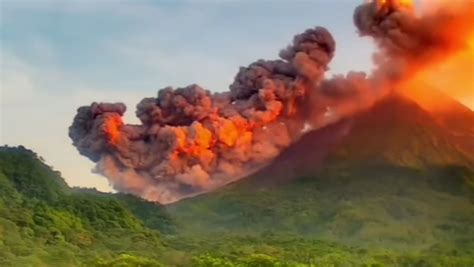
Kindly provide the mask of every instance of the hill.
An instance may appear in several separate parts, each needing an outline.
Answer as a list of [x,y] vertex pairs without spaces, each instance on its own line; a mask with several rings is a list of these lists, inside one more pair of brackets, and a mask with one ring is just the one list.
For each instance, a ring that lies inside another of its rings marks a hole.
[[[466,149],[465,144],[474,140],[460,140],[446,124],[441,123],[440,115],[426,111],[417,104],[399,95],[392,95],[367,111],[352,118],[307,134],[281,155],[271,164],[255,174],[219,190],[168,206],[168,210],[178,222],[186,222],[184,231],[217,236],[229,232],[245,234],[264,234],[283,233],[304,238],[315,238],[351,246],[360,246],[366,249],[382,248],[399,252],[414,251],[431,254],[454,255],[474,261],[474,178],[472,150]],[[456,131],[468,134],[471,126],[458,121]],[[467,113],[462,109],[462,114],[472,120],[474,113]],[[443,113],[446,118],[451,114]]]
[[[126,252],[125,260],[131,263],[156,264],[159,254],[164,249],[159,232],[146,227],[144,222],[138,216],[143,208],[150,204],[134,197],[108,194],[94,194],[90,192],[78,192],[68,187],[58,172],[51,169],[33,152],[24,148],[0,147],[0,266],[95,266],[116,258]],[[154,205],[153,212],[155,222],[149,223],[155,225],[160,219],[164,230],[170,222],[161,207]],[[133,212],[129,207],[134,206]]]

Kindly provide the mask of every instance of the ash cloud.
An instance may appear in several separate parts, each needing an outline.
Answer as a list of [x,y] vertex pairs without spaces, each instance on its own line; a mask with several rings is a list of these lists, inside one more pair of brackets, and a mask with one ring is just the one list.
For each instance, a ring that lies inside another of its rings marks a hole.
[[[325,80],[324,75],[335,52],[336,43],[328,30],[322,27],[315,27],[295,36],[291,44],[280,52],[280,60],[259,60],[246,67],[241,67],[228,91],[214,94],[197,85],[192,85],[182,88],[169,87],[159,90],[156,97],[144,98],[136,107],[136,115],[142,122],[138,125],[125,124],[121,119],[127,107],[120,103],[93,103],[79,108],[69,131],[69,136],[80,153],[97,163],[95,171],[107,177],[115,189],[137,195],[150,200],[168,203],[217,188],[241,177],[265,165],[303,134],[308,128],[317,129],[368,108],[391,90],[391,85],[407,73],[410,65],[420,54],[427,58],[446,47],[444,39],[425,29],[418,29],[429,25],[424,19],[415,16],[411,7],[394,0],[367,2],[357,8],[354,15],[354,21],[361,35],[373,37],[379,46],[375,71],[369,75],[357,71]],[[444,29],[442,25],[436,24],[437,30]]]
[[175,201],[183,197],[209,190],[227,183],[267,163],[298,137],[304,123],[286,123],[289,119],[301,120],[300,107],[313,89],[320,83],[335,50],[335,41],[327,30],[321,27],[316,27],[296,36],[292,44],[282,51],[280,60],[260,60],[240,69],[228,92],[212,93],[196,85],[176,89],[169,87],[159,90],[157,97],[143,99],[137,106],[136,114],[142,125],[123,124],[121,118],[125,110],[124,104],[97,103],[79,108],[69,132],[70,137],[80,153],[97,163],[96,171],[106,176],[117,190],[133,193],[142,197],[164,203]]
[[377,0],[363,4],[356,8],[353,19],[360,35],[373,37],[380,50],[374,54],[374,62],[378,68],[375,74],[392,81],[404,79],[430,64],[441,64],[444,59],[459,51],[468,47],[469,39],[473,37],[474,27],[472,21],[474,14],[474,2],[470,1],[443,1],[439,1],[438,5],[420,15],[416,15],[413,4],[406,0]]

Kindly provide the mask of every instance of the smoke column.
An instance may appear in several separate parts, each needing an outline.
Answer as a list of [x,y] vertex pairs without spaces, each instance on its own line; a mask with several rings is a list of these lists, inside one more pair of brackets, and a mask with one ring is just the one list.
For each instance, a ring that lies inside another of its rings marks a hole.
[[[260,60],[240,69],[226,93],[212,93],[196,85],[179,88],[168,87],[158,91],[157,97],[143,99],[136,107],[136,115],[142,121],[140,125],[123,124],[122,117],[127,107],[121,103],[93,103],[89,106],[80,107],[69,130],[69,136],[80,153],[97,163],[95,171],[105,176],[118,191],[131,193],[153,201],[168,203],[222,186],[263,166],[300,137],[304,129],[310,128],[316,129],[366,109],[389,92],[400,81],[424,64],[441,60],[444,51],[462,48],[464,38],[454,39],[448,32],[459,18],[448,16],[447,12],[433,12],[427,17],[416,17],[410,3],[386,0],[365,3],[357,8],[354,15],[354,21],[360,34],[374,38],[380,48],[376,55],[376,69],[369,75],[359,72],[352,72],[324,80],[324,74],[335,51],[335,40],[325,28],[315,27],[295,36],[291,45],[281,51],[279,60]],[[433,23],[439,17],[449,20]]]

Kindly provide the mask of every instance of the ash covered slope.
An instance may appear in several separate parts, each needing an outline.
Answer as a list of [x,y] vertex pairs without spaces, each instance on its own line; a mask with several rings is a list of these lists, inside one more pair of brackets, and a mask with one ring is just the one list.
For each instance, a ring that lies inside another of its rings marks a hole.
[[[168,206],[168,210],[192,232],[217,233],[227,231],[251,233],[277,232],[346,242],[350,244],[374,245],[386,248],[419,249],[455,249],[467,253],[474,245],[474,182],[473,155],[462,149],[466,144],[459,141],[449,128],[438,121],[439,116],[429,113],[410,100],[399,95],[392,95],[380,102],[368,111],[317,131],[310,132],[280,155],[274,162],[256,174],[217,191]],[[467,126],[456,130],[468,134],[471,129]],[[463,111],[466,118],[474,118],[474,113],[468,114]]]

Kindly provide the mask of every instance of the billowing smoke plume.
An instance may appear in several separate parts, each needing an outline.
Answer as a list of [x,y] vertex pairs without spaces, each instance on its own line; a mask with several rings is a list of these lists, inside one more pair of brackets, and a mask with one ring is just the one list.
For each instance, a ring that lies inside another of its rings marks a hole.
[[[354,15],[354,22],[361,36],[372,36],[381,50],[373,56],[378,67],[376,74],[388,75],[390,79],[405,79],[427,65],[435,63],[441,63],[443,59],[462,49],[466,49],[474,31],[472,20],[474,13],[474,2],[469,0],[453,1],[441,1],[438,7],[425,12],[419,16],[415,15],[415,11],[411,2],[406,0],[381,0],[365,3],[356,9]],[[458,2],[450,5],[449,2]]]
[[[80,108],[68,133],[80,153],[97,163],[96,171],[106,176],[117,190],[132,193],[151,200],[167,203],[221,186],[263,166],[298,138],[307,127],[319,128],[368,107],[388,92],[391,84],[408,72],[408,66],[420,55],[425,61],[432,53],[440,51],[448,45],[439,31],[444,30],[443,25],[429,24],[413,14],[411,6],[388,0],[366,3],[357,8],[354,20],[361,34],[373,36],[381,47],[376,71],[369,76],[364,73],[354,72],[324,80],[324,74],[335,51],[335,40],[325,28],[315,27],[295,36],[291,45],[280,52],[280,60],[260,60],[240,69],[228,92],[212,93],[196,85],[176,89],[169,87],[159,90],[156,98],[145,98],[137,106],[136,115],[142,121],[140,125],[124,124],[121,118],[127,108],[123,104],[95,103]],[[439,26],[435,31],[418,27]]]
[[97,103],[79,109],[70,130],[70,136],[79,152],[97,163],[97,171],[105,175],[119,191],[131,192],[150,199],[168,203],[184,196],[208,190],[226,183],[260,166],[276,156],[300,134],[303,122],[284,123],[292,118],[301,117],[299,108],[311,90],[318,86],[334,53],[335,43],[329,32],[324,28],[316,27],[296,36],[291,45],[281,52],[281,60],[267,61],[261,60],[239,70],[229,92],[213,94],[197,85],[174,89],[170,87],[159,90],[157,98],[145,98],[137,106],[136,114],[142,123],[141,125],[129,125],[122,122],[121,117],[125,111],[125,106],[120,103],[115,104]]

